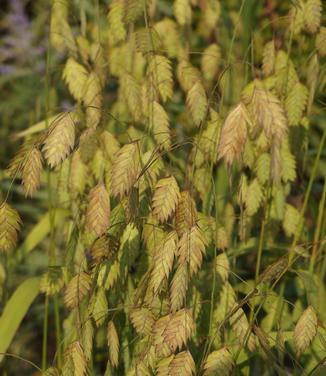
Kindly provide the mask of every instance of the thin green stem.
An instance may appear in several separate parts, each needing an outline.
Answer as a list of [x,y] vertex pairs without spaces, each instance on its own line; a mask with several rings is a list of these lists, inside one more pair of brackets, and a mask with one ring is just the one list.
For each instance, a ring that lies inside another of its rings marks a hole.
[[59,368],[62,366],[62,356],[61,337],[61,332],[60,317],[59,304],[58,299],[58,295],[55,295],[54,298],[54,309],[55,321],[56,333],[57,353],[58,364]]
[[271,189],[271,185],[272,183],[270,178],[268,184],[269,188],[267,189],[267,193],[264,205],[264,211],[261,226],[259,240],[258,248],[256,265],[255,274],[255,285],[259,284],[258,283],[258,280],[260,273],[262,256],[265,236],[266,226],[268,223],[268,219],[270,211],[270,207]]
[[290,250],[289,255],[289,264],[292,261],[295,253],[295,249],[301,236],[303,228],[304,221],[304,217],[310,196],[314,180],[315,179],[320,158],[323,150],[326,137],[326,127],[325,127],[319,146],[317,154],[314,163],[311,173],[307,189],[305,196],[303,205],[300,212],[300,216],[296,232],[293,239]]
[[[13,359],[19,360],[35,368],[37,371],[42,372],[42,369],[39,367],[33,362],[18,355],[6,352],[0,352],[0,355],[6,357],[4,358],[8,357],[15,358]],[[6,376],[7,374],[6,370],[5,372],[4,370],[2,376]]]
[[[210,300],[210,308],[209,327],[208,334],[206,343],[205,344],[204,352],[203,352],[205,355],[207,351],[209,346],[209,341],[212,335],[213,323],[214,309],[215,303],[216,281],[216,256],[217,258],[216,245],[214,248],[214,257],[212,262],[213,274],[213,282]],[[217,227],[217,197],[216,190],[214,186],[214,179],[212,179],[214,191],[216,193],[214,194],[215,200],[215,221]],[[215,244],[217,244],[218,236],[218,232],[216,228],[215,235]],[[211,164],[211,171],[212,173],[212,168],[213,166]]]
[[[250,299],[257,295],[257,290],[258,289],[254,288],[233,308],[226,314],[224,318],[216,329],[214,333],[209,339],[209,343],[207,347],[202,358],[202,365],[203,365],[206,358],[217,335],[225,325],[237,311],[250,301]],[[258,312],[255,312],[255,318],[258,314]]]
[[44,313],[43,330],[43,336],[42,355],[42,370],[45,371],[47,367],[47,344],[48,324],[48,297],[46,294],[45,299]]
[[[325,279],[326,271],[326,256],[324,253],[323,261],[321,267],[321,269],[319,275],[320,273],[320,279],[323,281]],[[324,249],[325,245],[326,240],[323,243],[323,247]],[[324,239],[326,239],[326,238],[325,236]]]
[[80,0],[80,13],[81,31],[81,35],[85,37],[86,35],[86,25],[87,21],[86,20],[85,5],[84,0]]
[[317,220],[316,229],[314,235],[313,244],[310,262],[309,271],[312,273],[314,269],[316,259],[319,246],[319,242],[321,230],[323,219],[325,209],[326,189],[326,177],[324,180],[324,184],[323,188],[322,197],[319,203]]
[[[49,214],[50,226],[50,239],[48,251],[48,265],[55,265],[55,216],[56,214],[53,205],[52,189],[51,174],[48,170],[46,174],[47,178],[47,184],[48,202],[47,200]],[[47,49],[46,62],[45,92],[45,120],[46,128],[50,127],[49,126],[49,119],[48,119],[50,108],[50,78],[51,80],[50,71],[51,57],[50,44]],[[44,319],[43,326],[43,333],[42,356],[42,369],[45,370],[47,366],[47,348],[48,326],[48,314],[49,300],[46,294],[45,301]]]
[[261,227],[259,241],[257,257],[255,275],[255,283],[257,284],[260,271],[262,255],[264,240],[265,231],[266,221],[265,215],[263,216]]

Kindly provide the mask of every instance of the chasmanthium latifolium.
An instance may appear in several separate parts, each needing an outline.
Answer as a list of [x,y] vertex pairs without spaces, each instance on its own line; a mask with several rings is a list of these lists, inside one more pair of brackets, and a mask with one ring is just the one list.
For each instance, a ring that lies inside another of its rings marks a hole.
[[[49,32],[49,64],[57,64],[65,89],[59,93],[70,102],[70,110],[48,109],[52,116],[16,136],[24,139],[21,148],[8,169],[11,178],[20,181],[26,196],[36,196],[38,190],[50,192],[51,210],[65,210],[65,219],[51,222],[53,249],[49,261],[60,267],[57,272],[44,271],[40,290],[51,300],[59,300],[62,322],[56,357],[43,362],[44,367],[52,365],[45,375],[220,375],[264,373],[273,370],[278,374],[297,374],[317,369],[321,358],[316,348],[317,333],[324,338],[322,307],[309,288],[307,301],[299,290],[287,297],[287,275],[302,292],[312,285],[324,289],[319,275],[308,273],[310,247],[303,258],[299,245],[309,243],[309,228],[305,227],[303,204],[293,196],[301,186],[304,153],[308,150],[315,115],[321,112],[326,43],[321,0],[283,2],[271,0],[250,6],[247,2],[208,0],[143,0],[83,1],[53,0]],[[14,256],[21,220],[9,197],[0,205],[0,250],[9,257]],[[289,273],[297,267],[303,270],[305,278]],[[290,247],[295,255],[287,263]],[[54,80],[47,77],[48,82],[56,89]]]

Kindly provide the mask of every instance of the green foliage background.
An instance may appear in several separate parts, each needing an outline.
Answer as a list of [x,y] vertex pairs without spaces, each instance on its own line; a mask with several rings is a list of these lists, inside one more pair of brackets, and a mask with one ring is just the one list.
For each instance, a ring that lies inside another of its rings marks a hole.
[[[326,354],[325,309],[326,160],[325,69],[326,43],[325,11],[320,0],[292,1],[268,0],[175,0],[70,0],[5,1],[0,16],[0,141],[0,370],[3,375],[291,375],[324,375]],[[172,268],[166,266],[172,249]],[[165,326],[177,319],[174,330]],[[44,161],[38,175],[41,156]],[[15,226],[20,229],[17,240]]]

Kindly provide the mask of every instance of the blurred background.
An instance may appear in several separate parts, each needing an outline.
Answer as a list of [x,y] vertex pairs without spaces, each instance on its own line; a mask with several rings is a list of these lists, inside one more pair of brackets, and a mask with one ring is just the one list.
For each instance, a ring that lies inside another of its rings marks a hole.
[[[62,67],[65,56],[52,50],[50,64],[47,64],[48,54],[48,37],[51,8],[51,0],[1,0],[0,9],[0,198],[2,202],[10,189],[10,202],[17,210],[21,216],[24,224],[20,239],[24,239],[30,231],[42,218],[48,207],[48,193],[46,189],[40,189],[33,199],[26,200],[19,184],[8,178],[6,168],[20,146],[20,141],[14,135],[44,119],[47,107],[55,113],[72,105],[61,79]],[[240,21],[240,29],[234,50],[239,60],[246,56],[252,37],[260,48],[264,40],[274,36],[277,44],[279,30],[274,26],[266,28],[265,20],[272,22],[276,18],[287,14],[291,1],[276,1],[251,0],[246,2]],[[289,201],[300,207],[304,196],[304,189],[307,185],[312,167],[312,162],[316,155],[322,132],[326,124],[326,115],[324,109],[326,103],[325,84],[325,61],[321,61],[318,94],[308,140],[305,133],[298,137],[298,143],[306,142],[305,152],[297,155],[298,161],[298,180]],[[4,260],[0,267],[0,282],[0,313],[16,286],[28,276],[39,275],[47,268],[48,262],[45,251],[47,244],[42,238],[44,229],[40,229],[38,247],[24,259]],[[43,326],[44,295],[40,295],[36,300],[20,328],[10,349],[11,353],[17,354],[39,365],[41,357]],[[307,214],[307,228],[313,229],[326,173],[326,150],[323,150],[312,192],[313,199]],[[238,22],[237,14],[240,4],[239,0],[221,1],[223,6],[221,16],[225,27],[221,31],[221,38],[226,46],[231,43],[232,31]],[[8,356],[0,366],[0,370],[5,367],[8,372],[3,375],[31,375],[36,369],[24,361]],[[48,341],[48,359],[54,359],[56,346],[55,339],[50,337],[56,333],[50,330]],[[75,0],[72,4],[76,11],[69,14],[72,27],[79,27],[79,16],[77,12],[79,1]],[[163,12],[170,13],[171,1],[158,1]],[[97,1],[85,0],[86,12],[92,13]],[[54,325],[53,308],[50,304],[49,325]],[[109,1],[101,1],[101,10],[106,11]],[[268,33],[268,38],[260,38],[258,29]],[[300,64],[300,47],[294,46],[298,51],[296,58]],[[50,105],[44,102],[48,89]],[[199,47],[202,40],[200,36],[196,42]],[[6,268],[2,266],[5,262]]]

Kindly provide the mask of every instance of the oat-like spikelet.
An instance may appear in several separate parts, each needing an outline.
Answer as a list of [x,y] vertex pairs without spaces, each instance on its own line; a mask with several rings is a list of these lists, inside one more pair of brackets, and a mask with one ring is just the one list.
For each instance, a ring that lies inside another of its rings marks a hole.
[[171,312],[175,312],[180,309],[181,309],[185,301],[187,291],[188,287],[189,273],[188,268],[188,264],[184,262],[184,263],[178,265],[177,269],[173,277],[170,288],[170,296],[171,308]]
[[175,210],[180,196],[180,193],[178,185],[174,177],[171,176],[166,178],[160,179],[155,186],[155,190],[152,202],[152,206],[153,214],[160,222],[166,222]]
[[64,282],[63,276],[62,269],[61,267],[49,267],[47,272],[43,274],[43,275],[40,282],[40,291],[44,293],[49,296],[52,296],[56,294],[63,288]]
[[263,153],[258,156],[258,157],[255,162],[255,166],[254,166],[257,178],[262,185],[268,182],[270,178],[271,174],[271,157],[269,153]]
[[199,227],[196,225],[189,230],[183,234],[179,241],[178,248],[178,260],[179,264],[188,263],[189,265],[189,275],[190,277],[198,271],[202,263],[203,256],[207,243],[205,238],[202,232]]
[[177,253],[177,234],[173,231],[163,239],[161,243],[154,249],[153,267],[151,272],[149,285],[155,294],[159,291],[162,284],[164,280],[168,280],[171,271],[173,266],[173,262],[175,257]]
[[43,376],[60,376],[60,373],[58,369],[54,367],[51,367],[47,368],[43,374]]
[[321,0],[307,0],[305,7],[304,16],[305,24],[307,28],[310,33],[316,33],[319,27],[321,22],[322,12],[322,4]]
[[74,366],[73,361],[71,355],[71,345],[67,347],[64,353],[64,360],[62,368],[62,374],[65,375],[73,375],[74,373]]
[[288,257],[289,256],[285,255],[273,263],[268,266],[261,274],[259,278],[259,282],[263,282],[267,283],[275,280],[285,271],[288,266]]
[[201,27],[204,33],[208,36],[215,29],[221,13],[221,2],[219,1],[213,2],[206,2],[205,7],[202,12],[202,22]]
[[80,342],[79,341],[75,341],[75,342],[71,344],[67,350],[69,351],[64,355],[71,357],[73,362],[74,368],[74,375],[77,376],[83,376],[87,374],[87,360],[82,346]]
[[326,55],[326,27],[322,27],[321,26],[320,31],[316,37],[316,47],[321,57],[325,57]]
[[110,362],[113,367],[117,367],[119,362],[119,354],[120,346],[118,334],[115,326],[113,321],[112,320],[108,322],[107,333],[107,338],[109,350],[109,356]]
[[149,187],[155,186],[159,176],[164,167],[163,162],[159,155],[158,151],[154,149],[155,150],[149,150],[141,156],[142,160],[142,169],[141,176],[139,180],[139,193],[140,195]]
[[110,163],[106,163],[103,152],[102,151],[100,148],[97,148],[95,152],[94,156],[91,163],[91,170],[97,180],[103,180],[105,169],[106,168],[111,164]]
[[182,309],[174,313],[164,316],[157,320],[154,326],[154,342],[156,354],[159,356],[168,356],[172,353],[181,348],[187,341],[191,336],[194,329],[194,323],[190,310]]
[[100,135],[100,144],[103,151],[106,159],[113,161],[114,158],[116,153],[118,152],[120,147],[119,143],[113,134],[105,130],[103,130]]
[[78,306],[89,291],[91,287],[91,279],[90,275],[85,272],[81,272],[71,279],[66,289],[64,299],[65,304],[68,308],[72,309]]
[[282,161],[281,168],[281,177],[284,182],[291,182],[295,181],[296,177],[296,160],[290,149],[289,140],[288,138],[284,138],[284,139],[281,146],[280,152],[280,156]]
[[8,253],[12,251],[16,245],[18,236],[18,233],[20,229],[21,224],[21,220],[17,211],[11,207],[4,201],[0,206],[0,251]]
[[138,151],[137,143],[132,143],[123,146],[120,150],[116,153],[112,168],[112,187],[111,187],[113,196],[122,198],[124,195],[129,193],[132,187],[135,183],[137,179],[139,172],[140,167]]
[[50,26],[50,31],[49,40],[51,45],[60,52],[64,51],[65,47],[63,25],[67,25],[68,11],[68,2],[64,1],[54,0],[52,3],[51,15]]
[[125,26],[123,21],[124,11],[124,2],[120,0],[113,0],[111,3],[109,11],[107,17],[108,17],[109,33],[109,39],[112,39],[113,43],[117,43],[125,39],[127,34]]
[[278,140],[273,140],[271,146],[271,161],[270,170],[271,178],[272,182],[278,185],[280,181],[281,177],[282,167],[283,162],[281,158],[281,146]]
[[215,165],[217,158],[217,149],[219,142],[222,122],[218,113],[211,109],[210,110],[210,118],[207,122],[205,129],[201,132],[195,137],[195,142],[197,143],[197,147],[194,151],[195,164],[198,167],[211,162]]
[[[146,351],[144,354],[144,359],[138,360],[132,364],[131,368],[128,371],[128,376],[135,376],[139,375],[146,376],[152,376],[152,373],[149,368],[151,367],[148,365],[153,363],[151,351]],[[150,360],[147,359],[149,358]]]
[[290,31],[294,34],[292,35],[297,35],[301,32],[304,27],[305,21],[305,5],[303,1],[304,0],[299,0],[291,6],[290,11],[288,16],[290,23],[289,28],[290,26]]
[[181,370],[182,375],[189,376],[195,375],[196,373],[196,368],[195,363],[190,352],[188,350],[177,354],[174,358],[170,365],[170,372],[171,376],[177,375],[179,375]]
[[81,133],[79,141],[79,145],[78,152],[79,150],[81,160],[86,164],[89,164],[94,157],[95,153],[98,148],[98,139],[97,134],[98,136],[97,130],[94,128],[87,128]]
[[144,10],[145,2],[142,0],[126,0],[125,3],[125,12],[126,12],[125,16],[125,20],[128,24],[129,23],[136,21],[142,14]]
[[83,101],[86,108],[86,118],[87,126],[91,128],[97,126],[100,121],[101,117],[102,100],[102,89],[100,79],[98,75],[94,72],[91,72],[87,80],[85,88],[85,94],[83,97]]
[[82,161],[81,156],[80,150],[79,149],[73,153],[70,164],[69,181],[68,183],[71,196],[75,197],[79,194],[83,194],[85,190],[87,179],[88,166]]
[[70,92],[75,99],[81,102],[85,93],[86,83],[87,83],[88,73],[85,67],[77,62],[73,58],[69,57],[67,61],[65,67],[63,71],[63,78],[68,86]]
[[94,334],[94,329],[92,321],[88,317],[82,328],[81,338],[81,342],[84,352],[86,358],[88,362],[92,359],[93,351]]
[[24,141],[24,142],[19,148],[17,152],[12,159],[11,159],[7,170],[10,177],[14,179],[18,177],[22,177],[22,172],[27,159],[27,157],[35,146],[33,140],[29,139],[28,139]]
[[252,332],[248,321],[247,317],[242,308],[241,308],[231,317],[230,321],[232,328],[236,334],[239,340],[239,341],[242,345],[246,345],[250,351],[254,351],[256,347],[256,338]]
[[206,116],[208,104],[205,90],[201,82],[197,81],[194,85],[189,91],[187,95],[187,99],[186,103],[192,117],[194,124],[198,126],[202,123]]
[[309,92],[305,86],[299,82],[298,82],[293,85],[293,87],[287,95],[286,100],[285,106],[286,108],[288,121],[290,126],[297,125],[299,124],[301,120],[307,103]]
[[162,228],[158,224],[158,223],[157,219],[152,216],[150,213],[145,224],[144,225],[142,234],[143,240],[150,254],[154,254],[153,253],[158,245],[159,246],[164,239],[166,235],[166,234]]
[[201,61],[201,68],[203,76],[208,82],[211,82],[216,76],[219,70],[219,66],[221,58],[221,51],[219,46],[215,43],[214,43],[210,45],[204,50],[203,55]]
[[239,159],[242,153],[247,139],[248,131],[248,127],[251,123],[250,117],[248,112],[246,108],[243,103],[240,103],[229,113],[222,128],[221,133],[218,149],[218,158],[224,158],[226,163],[231,166],[235,159]]
[[274,71],[275,67],[275,60],[276,56],[275,49],[275,45],[274,40],[273,40],[269,42],[264,46],[263,55],[263,62],[262,66],[263,72],[266,77],[271,75]]
[[74,350],[72,354],[72,357],[74,365],[74,375],[79,376],[83,376],[88,374],[88,370],[87,359],[84,351],[82,346],[78,341],[77,343],[76,341]]
[[307,349],[317,333],[318,322],[316,314],[314,308],[310,305],[302,314],[294,329],[293,337],[296,350],[297,356],[299,356]]
[[230,269],[230,264],[227,256],[225,252],[222,253],[216,256],[216,260],[215,265],[216,271],[221,279],[222,282],[225,283],[227,281]]
[[204,376],[214,376],[212,375],[229,376],[233,369],[234,365],[234,361],[231,354],[228,349],[224,347],[209,354],[204,364]]
[[106,290],[108,290],[112,288],[116,283],[119,277],[121,272],[120,261],[117,257],[112,263],[110,266],[107,276],[104,286]]
[[157,367],[157,371],[156,376],[191,376],[195,374],[196,370],[195,363],[189,351],[184,351],[172,356],[168,357],[169,358],[164,358],[158,362]]
[[153,122],[153,113],[154,109],[153,107],[153,103],[156,102],[158,103],[159,99],[159,94],[155,85],[154,78],[152,75],[147,75],[147,76],[144,80],[141,87],[142,103],[142,111],[145,116],[149,118],[150,123],[150,127],[152,125],[151,122]]
[[290,204],[285,204],[284,215],[283,221],[282,225],[286,235],[290,237],[296,233],[300,218],[300,213],[297,209],[297,208]]
[[260,206],[263,198],[263,193],[262,188],[257,178],[255,178],[249,185],[247,189],[246,194],[245,201],[247,214],[250,216],[254,215],[256,213]]
[[90,304],[88,308],[91,315],[94,320],[96,327],[100,327],[104,322],[106,319],[108,312],[108,303],[106,295],[105,290],[102,286],[101,288],[98,288],[97,293],[93,295],[92,295]]
[[70,152],[73,148],[75,143],[75,127],[74,122],[71,117],[69,113],[64,113],[52,124],[47,133],[46,137],[44,141],[42,150],[45,156],[45,158],[50,167],[56,167],[60,163],[66,159]]
[[167,343],[170,348],[173,352],[182,347],[192,335],[194,328],[194,322],[190,310],[183,309],[175,313],[170,315],[170,319],[167,325],[163,335],[165,343]]
[[163,44],[164,50],[170,58],[176,57],[178,54],[180,45],[180,41],[178,27],[175,21],[169,18],[165,18],[154,24],[154,27],[159,36],[159,37]]
[[91,250],[91,254],[96,264],[99,264],[103,259],[107,259],[112,253],[112,251],[110,248],[110,243],[109,238],[105,235],[104,235],[97,239],[96,239],[92,245]]
[[196,206],[195,202],[191,196],[190,197],[189,191],[181,191],[180,198],[177,207],[176,211],[175,222],[176,231],[180,237],[188,230],[189,230],[196,224],[197,216]]
[[[255,337],[252,332],[247,317],[241,307],[230,317],[230,323],[232,330],[236,333],[239,343],[242,345],[246,344],[246,345],[250,351],[254,351],[256,346]],[[226,281],[223,285],[222,290],[220,294],[220,300],[218,309],[216,312],[216,318],[220,321],[224,319],[226,314],[229,313],[237,306],[236,295],[234,290],[230,283]]]
[[144,54],[162,49],[162,45],[161,40],[156,30],[151,27],[147,28],[138,29],[135,33],[135,40],[137,51],[142,53]]
[[29,196],[32,197],[35,192],[38,188],[40,184],[43,160],[42,155],[38,148],[35,147],[27,154],[22,171],[22,180],[25,196]]
[[263,130],[268,139],[272,139],[274,138],[276,142],[281,142],[283,138],[287,132],[287,120],[283,109],[280,102],[277,97],[267,90],[266,90],[258,85],[254,87],[252,99],[252,108],[253,116],[255,120],[257,126],[262,127]]
[[191,4],[189,0],[175,0],[174,3],[173,8],[175,17],[180,25],[183,26],[191,23],[192,15]]
[[151,119],[150,117],[151,128],[155,139],[158,144],[165,150],[169,150],[171,146],[171,136],[170,131],[169,118],[166,112],[162,106],[158,102],[154,101],[152,108],[153,109]]
[[132,323],[136,330],[138,334],[143,335],[149,335],[151,334],[155,319],[153,314],[151,310],[145,307],[140,307],[142,308],[136,308],[131,311],[130,318]]
[[248,319],[245,313],[241,307],[231,318],[230,321],[232,328],[235,332],[239,340],[239,342],[246,345],[250,351],[254,351],[256,347],[256,338],[252,332],[251,333],[251,328],[249,324]]
[[223,226],[217,226],[216,230],[215,241],[215,245],[217,249],[224,250],[229,246],[229,238],[225,227]]
[[156,87],[164,103],[168,99],[172,97],[173,93],[173,81],[171,65],[170,60],[164,56],[155,54],[150,60],[149,65],[149,72],[152,76]]
[[167,315],[158,319],[155,323],[153,329],[153,333],[154,339],[153,343],[155,348],[155,352],[157,356],[162,357],[169,356],[174,351],[170,349],[164,338],[164,333],[169,322],[170,322],[171,316],[172,315]]
[[139,83],[131,74],[125,73],[121,79],[121,84],[123,95],[125,98],[130,112],[132,116],[135,121],[139,121],[141,116],[142,109],[141,92],[141,88]]
[[90,190],[88,205],[86,215],[86,221],[85,226],[87,231],[95,233],[98,237],[104,234],[107,230],[109,226],[110,214],[110,199],[108,194],[103,183],[100,183]]
[[87,64],[87,63],[90,58],[91,48],[89,42],[85,36],[79,35],[76,37],[76,41],[79,51],[80,55],[82,59],[83,63]]
[[196,83],[198,81],[201,79],[200,71],[195,67],[188,61],[186,60],[182,60],[179,64],[177,68],[177,73],[178,79],[182,88],[185,92],[188,92]]

